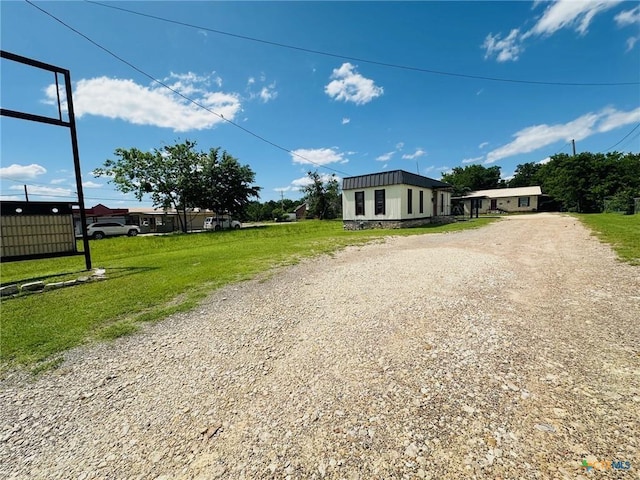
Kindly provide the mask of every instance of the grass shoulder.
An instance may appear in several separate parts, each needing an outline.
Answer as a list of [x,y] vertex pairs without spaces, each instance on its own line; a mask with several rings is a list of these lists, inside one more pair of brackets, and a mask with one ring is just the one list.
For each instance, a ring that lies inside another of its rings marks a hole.
[[[95,341],[103,341],[134,333],[146,322],[160,320],[174,313],[192,309],[210,292],[225,285],[268,274],[276,268],[297,263],[304,258],[333,253],[347,246],[360,245],[387,237],[449,232],[484,226],[496,219],[481,218],[452,224],[430,225],[409,229],[344,231],[342,221],[306,221],[229,231],[157,236],[120,237],[91,242],[93,266],[105,269],[107,279],[39,293],[2,299],[2,321],[0,325],[0,370],[20,365],[45,370],[60,363],[51,361],[69,348]],[[36,280],[55,282],[83,275],[84,257],[62,257],[51,259],[6,263],[2,265],[1,280],[3,285]]]
[[625,215],[614,213],[602,213],[600,214],[574,214],[580,221],[593,231],[596,236],[603,241],[611,245],[621,260],[633,265],[640,265],[640,215]]

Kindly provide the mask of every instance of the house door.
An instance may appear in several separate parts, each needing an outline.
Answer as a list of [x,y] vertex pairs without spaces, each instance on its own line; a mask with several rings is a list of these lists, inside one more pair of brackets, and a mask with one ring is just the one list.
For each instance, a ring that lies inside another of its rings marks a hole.
[[490,209],[492,210],[496,210],[497,208],[497,199],[491,199],[490,202]]

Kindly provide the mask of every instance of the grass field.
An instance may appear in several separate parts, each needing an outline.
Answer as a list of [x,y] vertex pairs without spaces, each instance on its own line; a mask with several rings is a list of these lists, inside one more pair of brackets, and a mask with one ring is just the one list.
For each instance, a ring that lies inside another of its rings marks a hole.
[[[277,267],[295,263],[305,257],[330,253],[348,245],[357,245],[389,235],[411,235],[454,231],[486,225],[495,219],[478,219],[454,224],[388,231],[372,230],[344,232],[341,221],[313,221],[221,232],[113,238],[91,242],[93,268],[106,268],[107,281],[87,283],[67,288],[4,299],[1,304],[0,359],[2,369],[18,364],[29,365],[37,371],[60,362],[59,354],[67,349],[88,341],[113,338],[135,332],[142,322],[161,319],[172,313],[192,309],[208,292],[230,283],[245,280]],[[0,279],[3,285],[41,279],[46,283],[78,278],[84,274],[84,256],[2,263]]]
[[601,214],[580,214],[576,215],[580,220],[592,230],[603,241],[612,245],[613,248],[621,259],[633,265],[640,265],[640,215],[624,215],[612,213],[605,213]]

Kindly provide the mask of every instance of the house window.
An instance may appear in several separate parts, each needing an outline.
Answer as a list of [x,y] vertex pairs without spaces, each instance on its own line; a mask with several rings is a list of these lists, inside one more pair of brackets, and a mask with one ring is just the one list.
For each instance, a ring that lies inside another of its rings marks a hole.
[[482,199],[476,199],[478,209],[482,209]]
[[385,213],[385,190],[383,189],[381,190],[375,190],[375,214],[377,215],[381,214],[384,215]]
[[408,197],[408,214],[412,214],[412,189],[408,189],[407,191]]
[[443,214],[444,212],[444,195],[442,192],[440,195],[440,213]]
[[356,215],[365,215],[365,202],[364,198],[365,192],[363,191],[359,191],[361,192],[355,192],[355,203]]
[[518,200],[518,207],[529,207],[530,205],[530,197],[519,197]]
[[419,193],[419,213],[424,213],[424,191],[421,190]]

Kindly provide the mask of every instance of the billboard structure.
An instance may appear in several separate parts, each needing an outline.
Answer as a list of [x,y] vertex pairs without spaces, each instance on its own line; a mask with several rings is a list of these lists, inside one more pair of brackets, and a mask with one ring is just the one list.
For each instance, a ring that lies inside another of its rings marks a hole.
[[[17,202],[23,205],[9,205],[5,210],[5,205],[16,202],[3,202],[1,238],[2,250],[1,261],[21,260],[27,258],[45,258],[75,253],[75,237],[73,233],[73,220],[71,220],[71,234],[74,239],[73,251],[70,250],[70,238],[66,229],[60,222],[64,223],[67,209],[64,205],[41,202]],[[54,73],[57,96],[58,117],[48,117],[4,108],[0,108],[0,115],[69,128],[70,133],[78,201],[82,225],[86,225],[86,218],[76,128],[72,97],[72,90],[69,70],[5,51],[0,49],[0,58]],[[91,270],[91,260],[88,235],[83,227],[82,232],[86,269]],[[61,99],[60,95],[59,76],[64,78],[65,98]],[[67,119],[63,119],[63,103],[66,103]],[[29,214],[25,212],[40,212],[36,214]],[[9,223],[5,230],[5,222]],[[69,213],[72,207],[68,205]]]

